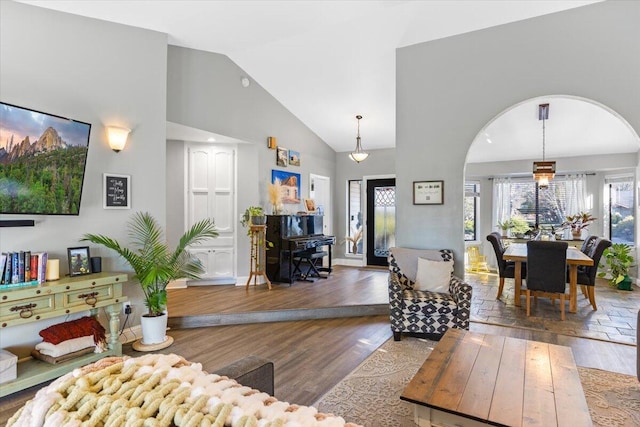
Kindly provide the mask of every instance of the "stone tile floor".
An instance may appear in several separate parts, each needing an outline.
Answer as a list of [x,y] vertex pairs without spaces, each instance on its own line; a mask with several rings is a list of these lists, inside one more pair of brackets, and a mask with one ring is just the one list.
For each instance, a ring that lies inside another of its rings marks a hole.
[[578,287],[577,313],[568,313],[568,301],[566,307],[566,321],[560,321],[559,300],[553,307],[549,298],[538,298],[537,307],[532,300],[531,317],[526,317],[525,298],[521,297],[522,307],[517,307],[514,303],[514,279],[506,279],[501,300],[496,300],[498,285],[498,275],[491,273],[465,273],[465,279],[473,288],[473,295],[471,307],[471,320],[477,322],[537,329],[567,335],[591,338],[630,344],[636,344],[636,331],[638,311],[640,307],[640,288],[634,284],[633,291],[622,291],[611,287],[605,279],[598,279],[595,292],[598,310],[594,311]]

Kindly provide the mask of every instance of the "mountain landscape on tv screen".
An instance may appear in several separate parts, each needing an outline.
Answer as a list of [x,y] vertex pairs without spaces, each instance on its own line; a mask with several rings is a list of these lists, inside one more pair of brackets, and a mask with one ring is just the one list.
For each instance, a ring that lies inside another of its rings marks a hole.
[[61,214],[78,215],[88,147],[66,143],[54,127],[48,127],[36,141],[32,143],[28,135],[20,142],[15,141],[12,133],[0,150],[0,213]]

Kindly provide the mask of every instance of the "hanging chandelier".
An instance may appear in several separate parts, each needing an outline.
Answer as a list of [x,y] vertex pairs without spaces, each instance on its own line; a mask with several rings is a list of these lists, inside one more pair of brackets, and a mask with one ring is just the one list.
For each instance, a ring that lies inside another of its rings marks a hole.
[[362,116],[357,114],[356,118],[358,121],[356,145],[355,151],[349,154],[350,159],[358,163],[362,162],[367,158],[369,154],[363,151],[361,144],[360,129],[360,121],[362,118]]
[[545,122],[549,116],[549,104],[539,104],[539,120],[542,120],[542,161],[533,161],[533,177],[538,184],[538,188],[548,188],[550,181],[554,178],[556,169],[556,161],[546,161],[545,156]]

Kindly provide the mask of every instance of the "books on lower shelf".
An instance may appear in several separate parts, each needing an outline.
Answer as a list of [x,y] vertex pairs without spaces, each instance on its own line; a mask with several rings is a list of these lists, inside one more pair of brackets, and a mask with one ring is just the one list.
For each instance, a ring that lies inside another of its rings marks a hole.
[[36,285],[45,282],[48,254],[44,252],[18,251],[20,252],[9,252],[0,254],[0,289]]

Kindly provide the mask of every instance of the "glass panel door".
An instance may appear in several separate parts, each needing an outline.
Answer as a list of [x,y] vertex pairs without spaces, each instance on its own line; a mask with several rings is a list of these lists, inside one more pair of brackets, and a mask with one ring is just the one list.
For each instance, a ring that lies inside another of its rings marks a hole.
[[386,179],[368,180],[367,183],[367,265],[377,265],[384,266],[388,265],[387,260],[389,253],[389,248],[395,246],[395,178]]

